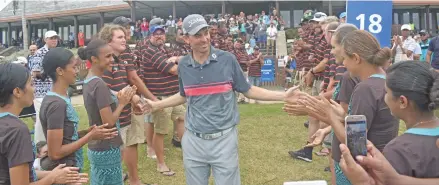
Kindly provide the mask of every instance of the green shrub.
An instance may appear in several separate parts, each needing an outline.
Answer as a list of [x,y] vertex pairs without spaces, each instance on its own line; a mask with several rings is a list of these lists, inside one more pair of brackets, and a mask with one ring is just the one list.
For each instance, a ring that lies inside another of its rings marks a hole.
[[287,41],[289,39],[297,39],[299,38],[298,29],[296,28],[291,28],[286,30],[285,31]]

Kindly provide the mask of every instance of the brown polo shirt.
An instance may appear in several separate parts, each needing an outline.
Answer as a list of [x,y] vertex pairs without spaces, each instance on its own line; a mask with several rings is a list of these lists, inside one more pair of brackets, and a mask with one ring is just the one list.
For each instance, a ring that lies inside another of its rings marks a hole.
[[139,46],[141,58],[142,58],[141,65],[143,73],[143,79],[146,85],[151,92],[156,96],[170,96],[175,94],[179,92],[179,88],[178,75],[171,74],[169,71],[172,67],[176,65],[175,63],[169,63],[165,62],[169,59],[168,53],[163,47],[159,47],[152,45],[149,41],[145,41]]
[[[134,56],[129,48],[122,53],[118,57],[114,56],[114,61],[111,65],[111,71],[105,71],[102,78],[111,90],[118,92],[125,87],[129,85],[127,74],[127,72],[132,70],[136,70],[134,60]],[[119,117],[121,127],[125,127],[131,123],[131,104],[127,104],[124,108],[122,112]]]

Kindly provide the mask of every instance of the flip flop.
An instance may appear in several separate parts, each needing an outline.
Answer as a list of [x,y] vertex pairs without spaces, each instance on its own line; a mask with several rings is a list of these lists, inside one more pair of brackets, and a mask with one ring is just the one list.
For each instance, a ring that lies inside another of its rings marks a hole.
[[155,160],[156,158],[157,160],[157,156],[155,155],[147,155],[147,157]]
[[318,156],[325,156],[329,155],[329,151],[322,151],[325,150],[324,148],[322,149],[318,152],[316,152],[314,153]]
[[176,173],[169,168],[168,169],[170,170],[164,171],[157,171],[160,172],[162,175],[167,176],[174,176]]
[[128,174],[123,174],[123,180],[124,182],[128,180]]

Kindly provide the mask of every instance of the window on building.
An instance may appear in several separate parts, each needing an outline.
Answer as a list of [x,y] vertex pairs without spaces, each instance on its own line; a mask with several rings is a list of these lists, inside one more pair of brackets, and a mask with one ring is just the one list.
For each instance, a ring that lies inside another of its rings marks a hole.
[[85,25],[85,35],[86,39],[91,39],[91,34],[92,36],[91,30],[92,32],[91,27],[91,25]]
[[285,24],[285,26],[284,24],[285,28],[290,28],[291,26],[291,19],[290,12],[289,10],[287,11],[280,11],[280,15],[282,18]]
[[303,16],[303,10],[293,10],[293,20],[294,18],[293,25],[294,27],[298,27],[300,26],[299,24],[301,23],[301,19]]
[[409,12],[405,12],[404,14],[403,12],[403,24],[409,24],[410,22],[410,13]]
[[96,35],[98,33],[97,24],[93,24],[93,35]]
[[412,13],[413,23],[415,25],[415,29],[420,30],[420,24],[419,13]]
[[68,28],[69,27],[63,27],[63,29],[64,33],[68,33],[67,34],[64,34],[63,38],[64,36],[64,40],[68,40],[68,36],[70,35]]
[[398,20],[399,22],[399,17],[398,13],[394,13],[393,16],[393,23],[395,24],[399,24],[399,23]]

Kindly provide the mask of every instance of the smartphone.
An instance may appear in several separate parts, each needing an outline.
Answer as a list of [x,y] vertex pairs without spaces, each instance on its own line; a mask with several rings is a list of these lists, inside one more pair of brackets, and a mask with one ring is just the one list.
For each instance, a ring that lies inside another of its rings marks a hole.
[[366,117],[363,115],[350,115],[345,118],[346,140],[346,144],[348,147],[354,159],[355,159],[355,157],[359,155],[366,156],[367,154],[367,149],[366,145],[367,141],[367,124]]

